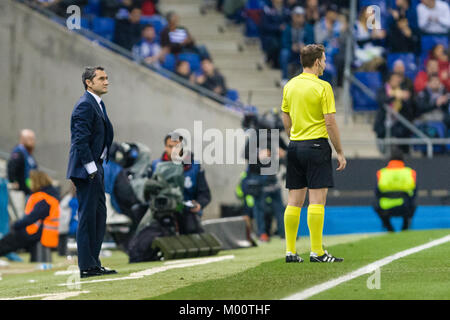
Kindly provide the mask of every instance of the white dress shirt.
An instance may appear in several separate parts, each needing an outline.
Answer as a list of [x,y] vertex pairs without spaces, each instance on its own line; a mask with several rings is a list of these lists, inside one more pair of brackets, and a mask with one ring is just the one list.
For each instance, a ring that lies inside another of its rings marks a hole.
[[[89,174],[91,174],[97,171],[97,167],[94,160],[91,162],[84,165],[84,166],[88,173]],[[102,101],[100,97],[94,93],[87,91],[88,92],[93,96],[98,104],[99,107],[102,114],[105,114],[103,108],[100,103]],[[108,151],[106,145],[105,147],[100,158],[100,159],[104,160],[106,157]]]
[[422,3],[417,6],[418,23],[421,30],[427,33],[435,33],[444,34],[448,32],[450,28],[450,11],[449,6],[445,1],[436,0],[434,8],[429,8]]

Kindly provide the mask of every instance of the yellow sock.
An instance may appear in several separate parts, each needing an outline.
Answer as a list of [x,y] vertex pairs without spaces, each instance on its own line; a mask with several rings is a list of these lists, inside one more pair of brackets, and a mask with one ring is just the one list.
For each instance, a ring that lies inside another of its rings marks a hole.
[[324,215],[325,211],[324,209],[324,205],[314,204],[310,204],[308,207],[307,218],[307,222],[310,233],[311,251],[315,253],[320,256],[324,254],[324,251],[322,245],[322,239],[324,220]]
[[286,253],[290,252],[294,254],[296,251],[296,245],[297,235],[299,224],[301,208],[299,207],[291,206],[287,205],[285,210],[284,217],[285,234],[286,244]]

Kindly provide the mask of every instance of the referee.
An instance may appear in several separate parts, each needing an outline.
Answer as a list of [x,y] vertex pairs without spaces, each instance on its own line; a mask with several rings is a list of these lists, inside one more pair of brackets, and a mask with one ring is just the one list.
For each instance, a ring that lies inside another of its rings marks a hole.
[[290,140],[287,152],[287,171],[286,186],[289,190],[288,204],[285,210],[284,218],[286,241],[286,262],[303,262],[302,258],[296,254],[296,242],[301,209],[304,203],[307,190],[309,189],[309,205],[307,211],[307,222],[310,233],[311,250],[310,257],[310,262],[343,262],[342,258],[334,257],[322,248],[322,238],[324,219],[324,209],[328,189],[334,186],[331,159],[332,151],[328,141],[329,137],[337,153],[338,166],[337,171],[345,170],[346,163],[335,118],[335,103],[332,88],[329,83],[318,78],[322,75],[326,65],[325,49],[323,45],[312,44],[304,47],[301,51],[301,60],[303,67],[303,73],[292,79],[284,86],[282,103],[281,107],[284,126]]

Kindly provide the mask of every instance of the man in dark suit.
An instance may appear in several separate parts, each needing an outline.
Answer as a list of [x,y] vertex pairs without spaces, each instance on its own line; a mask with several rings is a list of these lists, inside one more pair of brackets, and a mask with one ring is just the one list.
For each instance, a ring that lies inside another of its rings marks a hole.
[[87,67],[82,76],[82,81],[86,91],[76,104],[71,116],[71,146],[67,174],[67,178],[72,180],[76,187],[79,206],[78,212],[79,218],[77,233],[78,264],[81,278],[117,273],[115,271],[102,267],[99,258],[100,251],[106,228],[106,219],[107,215],[105,201],[104,175],[102,163],[108,160],[109,152],[113,139],[113,128],[107,116],[105,105],[101,99],[102,95],[108,92],[108,77],[103,67]]

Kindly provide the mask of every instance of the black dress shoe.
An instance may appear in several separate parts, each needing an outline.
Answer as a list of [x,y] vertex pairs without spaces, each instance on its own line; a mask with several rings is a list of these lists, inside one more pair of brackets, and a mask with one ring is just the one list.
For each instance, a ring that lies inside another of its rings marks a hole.
[[80,270],[80,278],[84,278],[96,276],[100,276],[104,274],[99,267],[95,267],[84,270]]
[[101,273],[104,275],[112,274],[116,274],[118,273],[114,270],[106,268],[102,266],[102,267],[99,268]]

